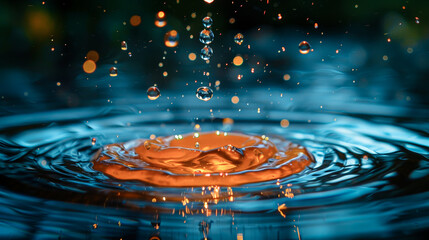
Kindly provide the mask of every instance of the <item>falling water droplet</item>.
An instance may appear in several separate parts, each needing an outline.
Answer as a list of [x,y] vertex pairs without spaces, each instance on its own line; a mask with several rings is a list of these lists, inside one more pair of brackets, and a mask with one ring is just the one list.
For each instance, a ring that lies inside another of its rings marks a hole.
[[112,77],[116,77],[118,73],[117,70],[117,68],[115,67],[111,67],[109,70],[110,76]]
[[199,142],[196,142],[195,144],[195,148],[199,148],[200,146]]
[[203,60],[209,60],[213,53],[213,51],[211,47],[207,46],[206,46],[202,48],[201,51],[201,55],[200,55]]
[[209,44],[214,41],[214,36],[213,32],[209,29],[205,29],[200,32],[199,40],[204,44]]
[[127,45],[126,41],[122,41],[121,44],[121,50],[122,50],[126,51],[127,49]]
[[213,22],[212,18],[208,16],[207,16],[203,18],[202,22],[205,28],[210,28]]
[[239,33],[237,33],[234,38],[235,43],[238,43],[236,44],[241,45],[243,43],[244,39],[244,38],[243,34]]
[[128,55],[130,57],[132,57],[132,52],[129,52]]
[[95,145],[96,141],[96,138],[92,138],[92,145]]
[[151,86],[153,87],[149,87],[147,91],[147,95],[150,100],[156,100],[160,95],[160,90],[155,86]]
[[213,92],[211,88],[207,87],[204,86],[197,89],[196,93],[196,97],[201,100],[205,101],[209,101],[213,96]]
[[165,34],[164,39],[165,46],[170,47],[176,47],[178,45],[179,41],[179,35],[177,31],[175,30],[171,30]]
[[308,42],[304,41],[302,41],[299,45],[299,50],[301,54],[306,54],[310,52],[311,48],[310,44]]

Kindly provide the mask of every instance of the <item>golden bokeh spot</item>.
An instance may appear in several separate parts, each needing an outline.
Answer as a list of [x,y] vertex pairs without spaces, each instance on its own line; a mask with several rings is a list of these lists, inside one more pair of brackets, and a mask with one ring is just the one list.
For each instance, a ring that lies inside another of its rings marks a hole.
[[287,119],[282,119],[280,123],[281,127],[286,128],[288,127],[290,123],[289,122]]
[[235,66],[241,66],[243,63],[243,58],[241,56],[237,55],[235,58],[234,56],[233,63]]
[[188,56],[189,60],[191,61],[195,61],[196,59],[196,54],[194,53],[190,53]]
[[234,104],[237,104],[239,101],[239,97],[238,96],[234,96],[231,98],[231,102]]
[[86,59],[89,60],[93,60],[91,61],[97,62],[99,60],[99,56],[98,52],[94,50],[90,50],[86,55]]
[[291,76],[289,74],[285,74],[284,76],[283,74],[283,80],[287,81],[290,80]]
[[36,11],[31,11],[27,13],[26,22],[28,34],[32,37],[40,39],[43,39],[52,34],[54,29],[54,22],[55,22],[50,15],[46,12],[44,11],[38,10]]
[[135,27],[140,25],[141,23],[141,17],[138,15],[133,15],[130,19],[130,24]]
[[230,118],[224,118],[223,121],[223,125],[230,125],[234,124],[234,120]]
[[89,74],[93,73],[96,69],[96,63],[92,60],[86,60],[83,65],[83,68],[84,72],[88,73]]
[[163,11],[159,11],[157,15],[157,17],[162,19],[163,18],[165,17],[165,13]]

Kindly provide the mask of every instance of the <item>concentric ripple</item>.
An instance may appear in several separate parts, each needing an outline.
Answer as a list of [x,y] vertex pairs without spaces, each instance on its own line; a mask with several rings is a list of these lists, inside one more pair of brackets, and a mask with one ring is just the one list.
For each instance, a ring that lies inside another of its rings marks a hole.
[[198,133],[165,137],[159,137],[153,140],[135,140],[122,144],[107,145],[102,153],[94,162],[94,169],[121,180],[139,180],[154,185],[168,187],[211,186],[235,186],[250,183],[280,179],[301,171],[313,162],[311,155],[302,147],[276,137],[270,141],[267,137],[249,136],[244,134],[215,131],[217,132]]
[[[392,119],[376,121],[348,116],[310,113],[287,113],[290,124],[286,129],[279,124],[286,114],[278,111],[271,112],[270,121],[252,120],[244,110],[232,125],[223,125],[223,117],[198,122],[203,132],[195,132],[193,122],[189,121],[190,115],[183,112],[157,114],[156,120],[149,114],[138,114],[138,111],[111,108],[100,110],[87,108],[0,118],[0,170],[2,194],[0,198],[4,207],[0,207],[2,220],[27,222],[29,215],[39,222],[40,215],[46,216],[47,225],[65,214],[63,209],[73,209],[79,217],[71,225],[88,227],[83,229],[73,228],[77,235],[93,228],[94,218],[115,230],[121,220],[120,228],[131,230],[141,223],[143,233],[153,229],[153,219],[162,219],[161,234],[171,231],[171,235],[186,222],[199,222],[198,216],[223,216],[217,219],[229,238],[236,238],[233,232],[229,232],[231,219],[242,219],[234,225],[242,227],[245,221],[258,222],[258,229],[268,229],[278,225],[278,231],[286,231],[284,219],[289,219],[291,230],[296,222],[291,222],[299,217],[301,233],[310,239],[320,237],[312,229],[323,223],[344,224],[346,230],[336,229],[334,236],[343,236],[362,232],[355,222],[370,223],[374,230],[405,227],[429,213],[427,180],[429,175],[429,138],[425,131],[415,130],[416,126],[425,128],[425,123],[394,124]],[[107,229],[100,236],[124,237]],[[195,225],[187,225],[183,234],[195,231]],[[422,221],[418,229],[429,228],[429,222]],[[223,110],[223,114],[231,116],[233,111]],[[179,235],[171,239],[184,239],[185,235]],[[28,221],[28,228],[35,224]],[[136,214],[129,216],[128,210]],[[47,208],[39,207],[42,202]]]

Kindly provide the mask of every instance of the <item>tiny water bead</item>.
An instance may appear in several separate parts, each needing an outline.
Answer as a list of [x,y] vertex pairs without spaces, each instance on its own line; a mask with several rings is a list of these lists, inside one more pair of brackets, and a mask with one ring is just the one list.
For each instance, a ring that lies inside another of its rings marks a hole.
[[213,96],[213,90],[211,88],[207,87],[203,86],[205,87],[199,87],[196,92],[196,97],[201,100],[205,101],[209,101]]
[[165,13],[163,11],[159,11],[156,16],[155,25],[156,26],[161,28],[165,26],[166,26],[167,23],[165,19]]
[[205,29],[200,32],[200,34],[199,39],[201,43],[205,44],[209,44],[213,42],[214,38],[214,36],[213,32],[209,29]]
[[121,44],[121,50],[125,51],[129,48],[127,48],[127,44],[126,41],[122,41]]
[[165,34],[164,39],[165,46],[170,47],[176,47],[178,45],[179,41],[179,35],[177,31],[175,30],[171,30]]
[[213,21],[211,17],[207,16],[203,18],[202,21],[203,24],[205,28],[210,28],[212,25]]
[[201,53],[200,55],[203,60],[209,60],[213,54],[213,51],[211,47],[210,46],[206,46],[201,49]]
[[99,155],[93,159],[94,169],[114,178],[122,180],[138,180],[154,186],[175,187],[220,186],[237,186],[245,184],[280,179],[302,171],[314,161],[312,156],[303,147],[280,138],[248,135],[237,133],[220,134],[213,132],[199,133],[197,139],[193,133],[178,136],[160,137],[152,140],[148,139],[139,139],[124,143],[107,145]]
[[118,71],[116,67],[112,67],[109,69],[109,73],[111,77],[116,77],[118,75]]
[[234,37],[234,42],[239,45],[241,45],[243,43],[244,39],[244,38],[243,34],[239,33],[237,33]]
[[150,100],[156,100],[161,94],[160,95],[160,90],[155,86],[151,86],[153,87],[149,87],[147,91],[147,95]]
[[310,44],[308,42],[304,41],[302,41],[299,45],[299,50],[301,54],[308,54],[310,52],[311,48]]

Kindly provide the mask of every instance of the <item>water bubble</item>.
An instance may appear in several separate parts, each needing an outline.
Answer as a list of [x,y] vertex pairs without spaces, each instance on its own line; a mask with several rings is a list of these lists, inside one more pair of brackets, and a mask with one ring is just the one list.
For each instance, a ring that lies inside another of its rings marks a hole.
[[147,95],[150,100],[156,100],[160,95],[160,90],[155,86],[151,86],[153,87],[149,87],[147,91]]
[[205,28],[210,28],[213,22],[212,18],[208,16],[207,16],[203,18],[202,22]]
[[117,70],[117,68],[115,67],[111,67],[109,70],[110,76],[112,77],[116,77],[118,73]]
[[301,54],[306,54],[310,52],[311,48],[310,44],[308,42],[304,41],[302,41],[299,45],[299,50]]
[[204,86],[197,89],[196,93],[196,97],[201,100],[205,101],[209,101],[213,96],[213,92],[211,88],[207,87]]
[[243,43],[244,39],[244,38],[243,34],[239,33],[237,33],[234,37],[235,44],[236,42],[239,46],[240,45]]
[[121,44],[121,50],[122,50],[126,51],[127,49],[127,45],[126,41],[122,41]]
[[164,39],[165,46],[170,47],[176,47],[178,44],[179,39],[179,35],[177,31],[175,30],[171,30],[165,34]]
[[155,24],[156,26],[161,28],[162,27],[166,26],[167,22],[165,20],[165,13],[163,11],[159,11],[156,16]]
[[213,32],[209,29],[205,29],[201,31],[200,34],[199,40],[204,44],[209,44],[214,41],[214,36]]
[[209,60],[213,53],[213,51],[211,47],[207,46],[206,46],[202,48],[201,51],[201,55],[200,55],[203,60]]

